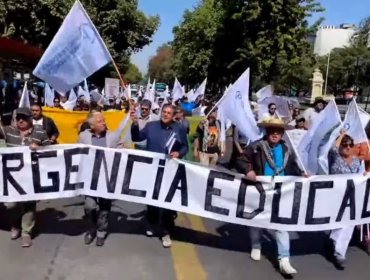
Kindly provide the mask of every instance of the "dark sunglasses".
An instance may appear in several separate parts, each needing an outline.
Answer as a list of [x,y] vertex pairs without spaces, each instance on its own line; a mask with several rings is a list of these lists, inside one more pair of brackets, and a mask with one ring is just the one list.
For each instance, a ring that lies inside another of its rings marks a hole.
[[141,110],[144,111],[149,111],[149,108],[141,107]]
[[344,148],[351,148],[355,145],[351,143],[352,144],[347,144],[349,143],[345,144],[347,143],[339,145]]
[[22,120],[28,120],[29,117],[22,115],[17,115],[16,118],[17,121]]

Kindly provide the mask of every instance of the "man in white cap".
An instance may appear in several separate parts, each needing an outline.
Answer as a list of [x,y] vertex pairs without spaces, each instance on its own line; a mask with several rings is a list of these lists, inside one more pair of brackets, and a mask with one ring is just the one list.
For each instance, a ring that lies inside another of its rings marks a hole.
[[[243,155],[238,159],[237,166],[238,171],[245,174],[247,179],[252,181],[256,181],[258,176],[300,176],[304,174],[297,165],[295,156],[293,152],[289,151],[288,147],[282,139],[284,132],[288,127],[282,120],[275,118],[269,118],[264,120],[257,126],[264,128],[266,132],[265,136],[260,140],[249,145],[244,151]],[[297,273],[296,269],[290,264],[290,241],[288,232],[275,230],[274,232],[278,250],[279,269],[282,274],[289,275]],[[251,257],[254,261],[259,261],[261,257],[261,245],[260,240],[263,229],[250,227],[250,231],[251,245],[252,246]]]

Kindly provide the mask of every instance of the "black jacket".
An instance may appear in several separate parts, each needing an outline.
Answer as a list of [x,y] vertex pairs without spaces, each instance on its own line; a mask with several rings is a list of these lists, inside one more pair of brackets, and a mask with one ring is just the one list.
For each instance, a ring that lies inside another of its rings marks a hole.
[[[261,146],[261,142],[264,139],[261,139],[247,146],[243,153],[236,161],[236,168],[239,173],[246,174],[251,171],[254,170],[257,176],[263,176],[264,168],[265,164],[267,160],[264,154]],[[290,151],[284,142],[285,141],[281,141],[282,147],[283,147],[284,157],[288,157],[287,163],[284,170],[284,174],[287,176],[301,176],[304,172],[301,170],[296,162],[296,157],[294,152]]]
[[59,131],[53,120],[51,118],[44,116],[43,117],[43,122],[42,126],[44,130],[45,130],[47,135],[49,139],[53,136],[56,136],[56,140],[59,136]]

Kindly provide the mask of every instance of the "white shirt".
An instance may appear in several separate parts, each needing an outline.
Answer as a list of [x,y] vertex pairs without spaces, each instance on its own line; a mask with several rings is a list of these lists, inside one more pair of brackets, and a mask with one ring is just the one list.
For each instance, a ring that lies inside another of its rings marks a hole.
[[316,118],[318,117],[319,113],[313,108],[309,108],[305,110],[304,115],[304,116],[306,123],[308,129],[312,126]]
[[42,126],[43,124],[43,118],[42,118],[38,120],[33,119],[33,125],[38,125]]

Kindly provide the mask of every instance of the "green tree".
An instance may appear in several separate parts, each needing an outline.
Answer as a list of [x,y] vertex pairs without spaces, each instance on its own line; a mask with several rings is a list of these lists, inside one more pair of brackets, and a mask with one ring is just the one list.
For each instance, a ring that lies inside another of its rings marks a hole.
[[[110,52],[122,71],[125,72],[129,65],[129,58],[132,53],[138,51],[150,42],[153,34],[159,25],[159,17],[146,17],[143,12],[138,10],[138,0],[107,0],[101,1],[81,0],[84,6],[106,44]],[[46,49],[59,28],[63,20],[72,6],[75,0],[36,0],[32,1],[24,0],[0,0],[0,36],[16,39],[36,45]]]
[[[339,48],[331,51],[330,58],[328,81],[328,92],[337,95],[341,94],[346,89],[353,88],[359,91],[360,96],[363,89],[370,86],[370,16],[362,20],[356,32],[353,36],[351,41],[351,45],[345,48]],[[328,65],[328,56],[317,57],[317,63],[323,73],[325,73]]]
[[155,79],[159,82],[163,82],[169,84],[173,81],[174,77],[174,73],[172,68],[173,64],[173,52],[170,45],[164,44],[157,49],[155,56],[151,57],[148,67],[148,74],[151,79]]
[[[330,58],[330,63],[328,79],[328,92],[337,95],[341,94],[343,90],[351,88],[355,86],[362,88],[370,86],[370,50],[365,46],[350,46],[350,47],[334,49],[331,53]],[[322,72],[325,73],[327,68],[328,60],[328,56],[318,57],[318,64]]]
[[192,86],[200,83],[202,78],[207,76],[209,66],[212,62],[212,54],[217,33],[221,23],[221,19],[223,12],[221,8],[221,4],[214,0],[203,0],[194,11],[185,10],[182,22],[174,28],[174,39],[172,43],[172,47],[174,52],[174,67],[176,74],[182,83]]
[[131,63],[130,64],[127,71],[124,75],[124,78],[128,83],[132,84],[136,84],[142,81],[143,77],[141,72],[139,70],[137,66]]
[[309,46],[307,38],[313,31],[306,20],[314,13],[323,10],[316,0],[302,0],[298,1],[282,0],[271,1],[249,0],[203,0],[193,12],[185,12],[183,21],[174,30],[175,37],[173,42],[175,57],[175,70],[187,80],[193,81],[197,77],[208,73],[209,84],[215,92],[236,79],[247,67],[251,68],[253,80],[261,80],[267,82],[278,79],[286,67],[294,68],[300,65],[309,51]]
[[352,40],[352,44],[355,46],[363,46],[369,48],[370,48],[370,16],[362,20],[357,31],[353,37]]

